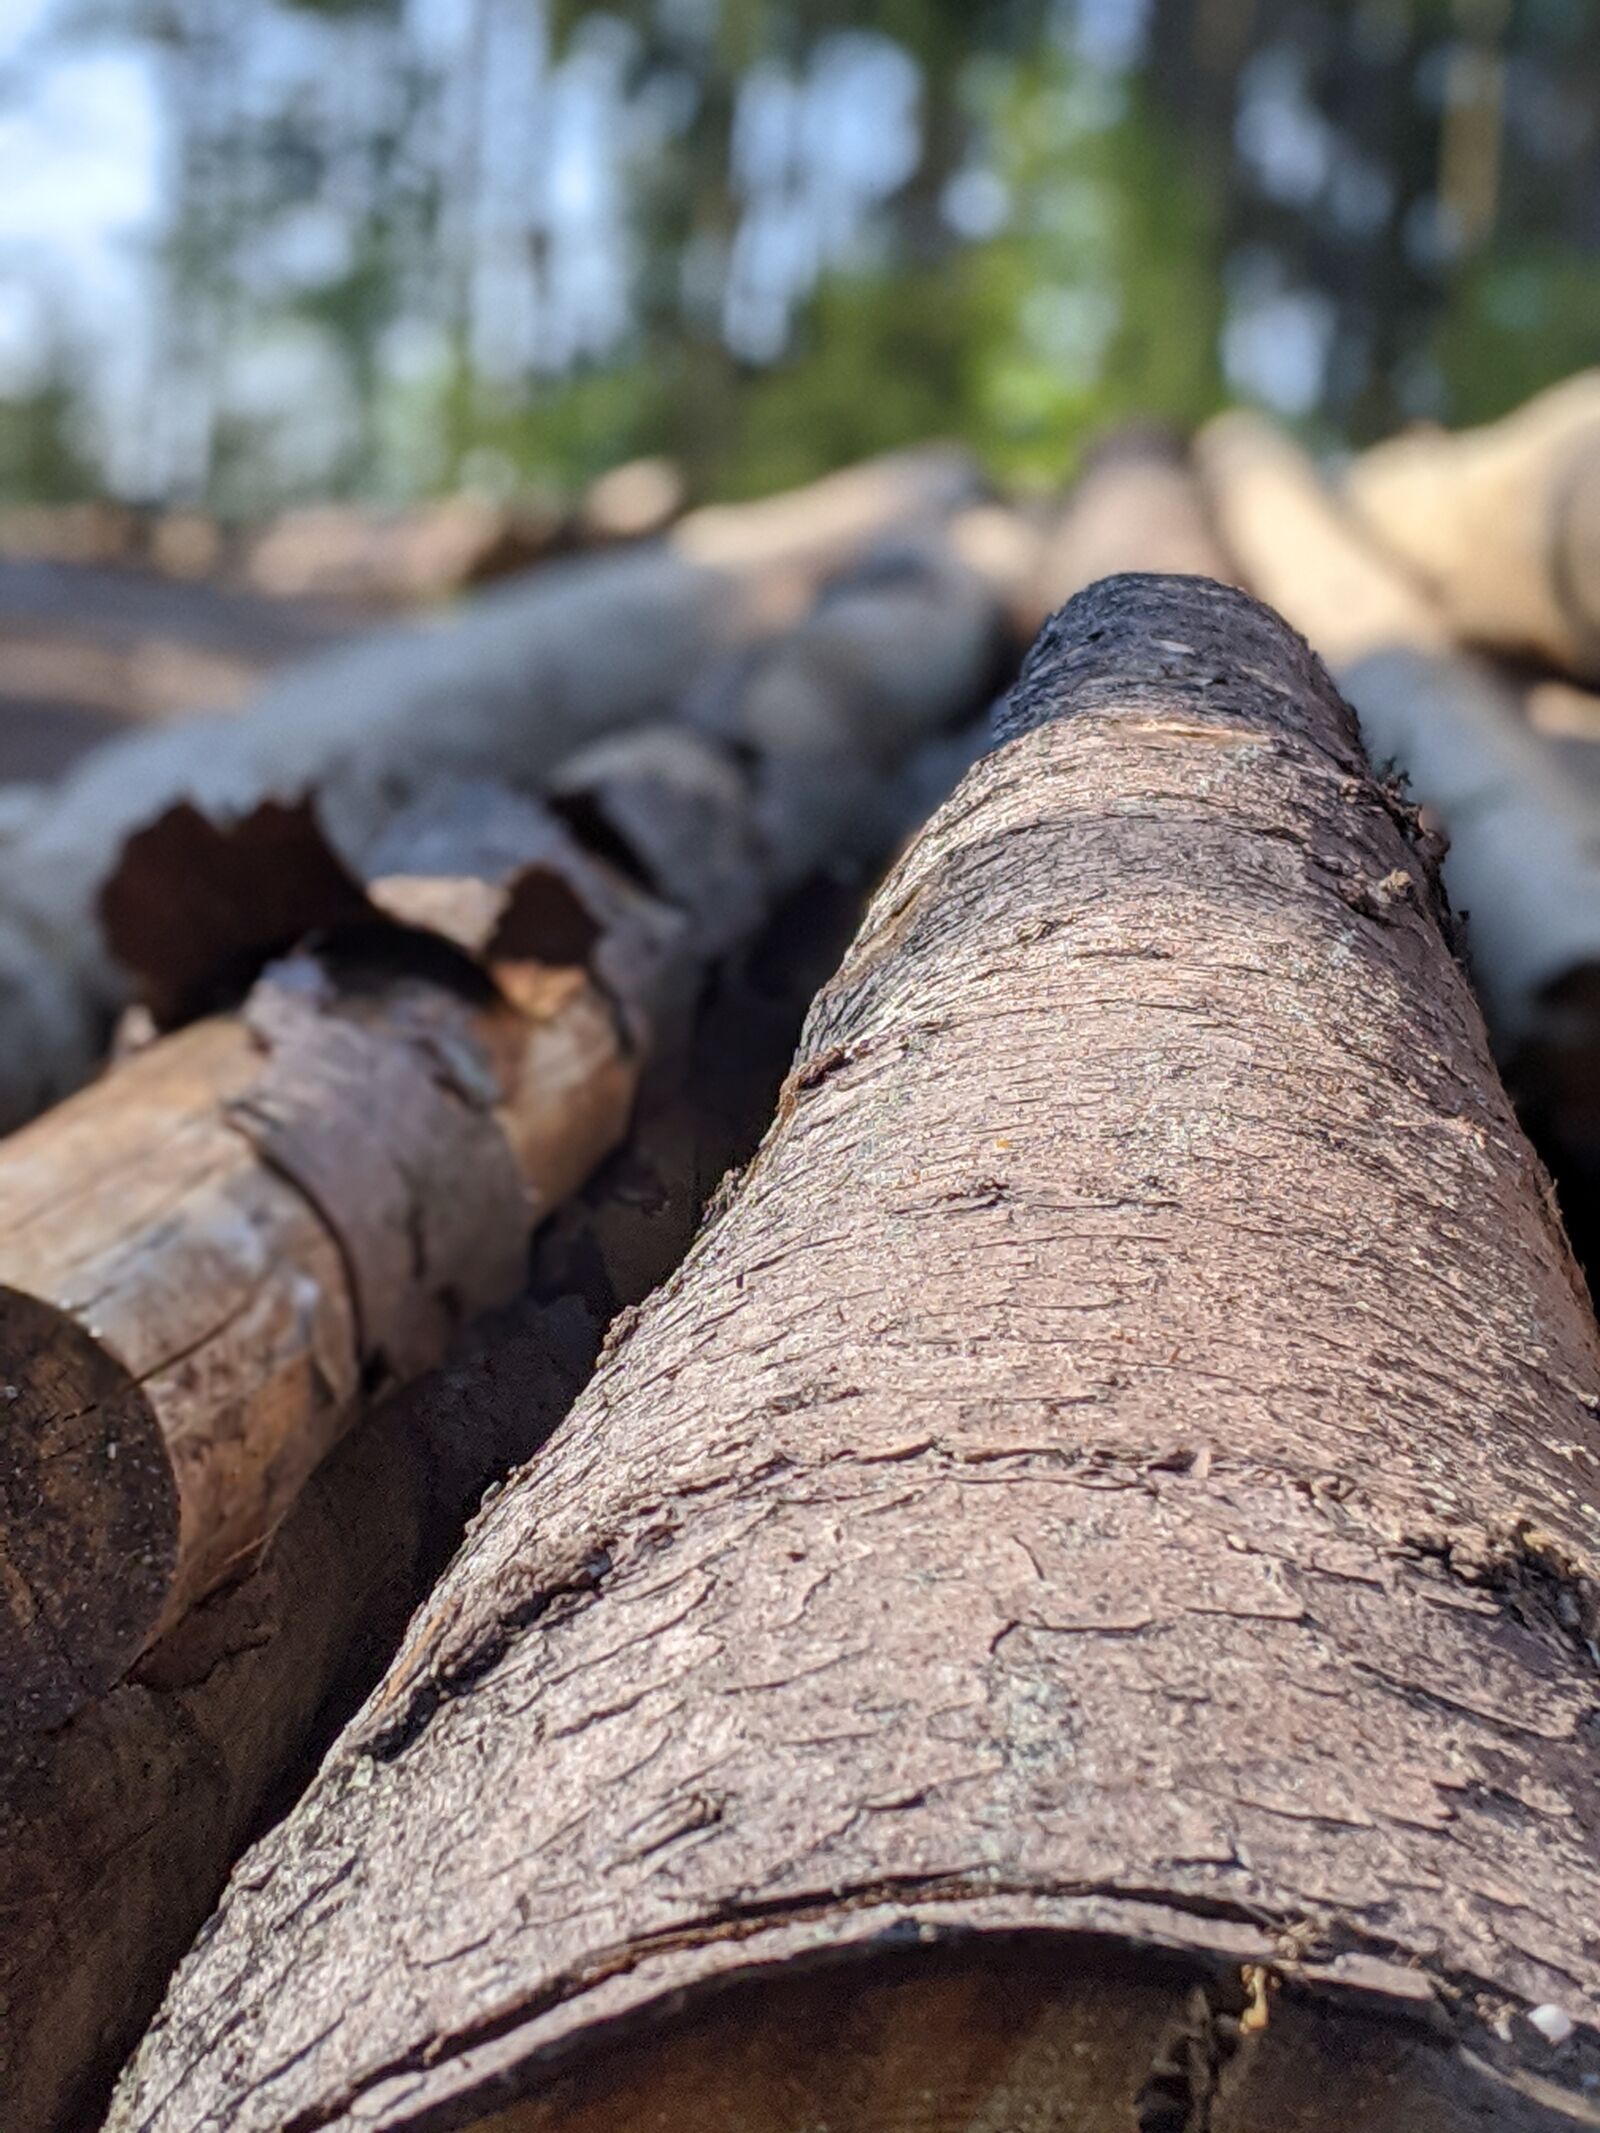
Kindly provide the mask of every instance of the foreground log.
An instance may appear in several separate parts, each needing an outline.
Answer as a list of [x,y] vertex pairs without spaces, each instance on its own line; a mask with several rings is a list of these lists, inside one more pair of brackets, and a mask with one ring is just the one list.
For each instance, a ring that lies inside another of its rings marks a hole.
[[[808,887],[769,927],[778,853],[798,843],[773,812],[785,787],[749,763],[740,777],[705,735],[646,728],[566,766],[554,804],[629,877],[643,877],[681,922],[659,967],[616,921],[583,951],[610,1004],[648,997],[649,1029],[620,1059],[645,1068],[640,1113],[624,1149],[569,1209],[538,1259],[535,1317],[504,1322],[469,1347],[468,1360],[402,1406],[398,1437],[377,1417],[362,1425],[301,1492],[254,1575],[197,1606],[141,1659],[134,1675],[52,1732],[17,1730],[0,1792],[0,1999],[0,2123],[11,2133],[97,2122],[93,2098],[130,2045],[264,1803],[282,1791],[330,1709],[345,1716],[485,1484],[533,1447],[549,1418],[546,1318],[580,1300],[600,1321],[666,1274],[721,1170],[748,1153],[787,1060],[803,1004],[794,987],[851,898],[836,876],[878,862],[930,760],[942,767],[949,745],[940,737],[879,780],[876,806],[836,810],[821,890]],[[166,1012],[183,1012],[213,962],[261,950],[259,886],[280,876],[315,885],[299,819],[300,864],[286,865],[285,821],[247,822],[226,835],[184,814],[141,837],[118,878],[117,933]],[[991,644],[992,607],[937,551],[922,565],[922,615],[912,612],[904,568],[893,574],[894,609],[906,631],[862,633],[880,663],[883,714],[910,747],[899,660],[919,670],[929,640],[952,654],[921,707],[928,728],[971,709]],[[397,921],[483,925],[486,910],[421,865],[440,848],[413,824],[369,850],[359,892]],[[361,1177],[360,1149],[389,1153],[386,1111],[368,1087],[371,1123],[340,1105],[319,1136]],[[855,725],[833,758],[840,787],[854,789],[857,751],[878,748],[879,702],[856,672]],[[548,824],[541,868],[525,889],[520,924],[538,915],[546,950],[563,907],[552,891]],[[480,1245],[489,1227],[483,1194],[457,1173],[434,1214],[457,1212]],[[393,1335],[415,1341],[439,1324],[438,1299],[413,1280]],[[796,649],[781,635],[757,668],[806,663],[804,632]],[[668,1032],[710,994],[691,1047],[680,1049]],[[396,1226],[377,1223],[352,1237],[360,1265]],[[348,1001],[370,1033],[376,1009],[371,985]],[[776,833],[770,847],[753,831],[757,790]],[[796,780],[793,799],[814,834],[811,784]],[[966,612],[973,636],[963,652],[950,635],[950,617]],[[188,1030],[153,1047],[151,1061],[199,1038]],[[409,875],[383,863],[397,840],[411,857]],[[182,925],[185,896],[209,923]],[[313,1196],[320,1212],[331,1204],[326,1173]],[[344,931],[372,951],[368,926]],[[730,951],[707,973],[716,942]]]
[[686,2123],[782,2130],[988,2126],[1230,2133],[1531,2133],[1600,2119],[1593,1712],[1600,1340],[1440,923],[1427,861],[1361,757],[1354,720],[1299,641],[1244,596],[1193,580],[1119,579],[1086,593],[1044,634],[985,759],[889,878],[811,1020],[764,1149],[677,1275],[631,1324],[542,1458],[495,1501],[301,1806],[248,1857],[118,2092],[110,2133],[458,2128],[575,2133]]
[[0,911],[0,1124],[10,1127],[82,1081],[99,1058],[122,985],[95,926],[95,902],[125,836],[183,798],[220,817],[316,789],[332,812],[365,809],[374,795],[417,794],[443,774],[534,780],[586,742],[669,708],[711,659],[802,611],[818,585],[898,526],[925,524],[974,493],[971,462],[943,450],[894,456],[828,478],[794,495],[688,515],[665,542],[610,556],[569,560],[487,592],[453,622],[397,625],[282,675],[241,713],[104,747],[6,838],[7,871]]
[[1358,713],[1372,758],[1399,764],[1419,800],[1450,835],[1443,874],[1454,905],[1467,914],[1471,964],[1501,1059],[1529,1123],[1558,1173],[1585,1258],[1600,1245],[1600,823],[1594,798],[1525,722],[1516,690],[1504,677],[1453,649],[1445,620],[1427,598],[1362,540],[1297,447],[1258,418],[1232,414],[1211,425],[1196,446],[1227,541],[1251,588],[1278,607],[1330,663]]
[[1590,679],[1600,678],[1600,371],[1590,371],[1549,390],[1498,423],[1456,434],[1432,428],[1409,432],[1363,453],[1346,477],[1349,502],[1373,536],[1432,589],[1452,626],[1465,640],[1492,648],[1537,654]]

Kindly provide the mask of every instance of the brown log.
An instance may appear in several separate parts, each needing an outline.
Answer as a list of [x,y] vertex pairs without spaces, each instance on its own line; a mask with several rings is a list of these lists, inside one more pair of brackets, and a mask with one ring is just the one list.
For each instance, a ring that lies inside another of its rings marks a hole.
[[635,459],[609,469],[589,484],[576,509],[577,537],[592,544],[641,539],[661,532],[683,511],[688,488],[683,470],[675,460],[661,455]]
[[[587,1176],[625,1131],[647,1035],[651,956],[634,956],[630,998],[600,940],[642,928],[659,956],[678,922],[649,908],[527,801],[468,787],[394,827],[389,841],[414,854],[411,873],[375,872],[366,923],[395,915],[460,952],[460,973],[418,960],[408,932],[375,957],[302,956],[267,973],[240,1014],[209,1018],[155,1044],[0,1146],[0,1190],[9,1216],[0,1249],[0,1322],[9,1453],[0,1487],[0,1695],[23,1726],[55,1725],[112,1684],[195,1603],[251,1561],[367,1396],[431,1368],[467,1319],[508,1301],[522,1285],[531,1230]],[[332,863],[300,864],[277,838],[272,853],[296,879],[326,878]],[[155,863],[147,847],[133,858],[132,878],[148,885]],[[304,809],[289,817],[314,853],[316,828]],[[587,935],[572,934],[570,904],[590,921]]]
[[452,622],[397,624],[280,676],[241,713],[133,737],[97,752],[6,839],[7,868],[0,917],[0,1128],[14,1125],[84,1080],[104,1051],[108,1022],[124,991],[94,923],[95,904],[124,838],[184,798],[218,818],[315,790],[333,810],[399,791],[415,795],[444,774],[534,780],[590,740],[668,709],[712,659],[803,612],[818,585],[897,527],[930,523],[972,495],[978,480],[966,457],[940,449],[867,463],[788,496],[688,515],[665,541],[610,555],[566,560],[482,594]]
[[1433,591],[1452,627],[1466,642],[1543,657],[1589,679],[1600,679],[1600,376],[1587,371],[1544,393],[1498,423],[1455,434],[1431,427],[1408,432],[1361,455],[1348,472],[1346,490],[1351,505],[1372,536]]
[[563,515],[555,505],[529,501],[506,505],[470,492],[384,514],[344,503],[300,506],[283,514],[251,539],[240,568],[246,584],[279,599],[334,598],[370,604],[400,606],[435,600],[527,567],[555,549],[563,530]]
[[953,518],[948,536],[965,561],[996,589],[1021,640],[1030,643],[1048,616],[1067,599],[1101,577],[1135,569],[1201,575],[1231,582],[1231,568],[1211,525],[1208,507],[1180,441],[1160,427],[1134,426],[1110,434],[1093,445],[1066,499],[1055,509],[989,503],[975,506]]
[[1426,855],[1362,759],[1354,719],[1296,637],[1243,595],[1195,580],[1118,578],[1085,593],[1044,633],[985,758],[891,876],[810,1021],[764,1149],[679,1272],[630,1324],[544,1455],[497,1498],[299,1807],[249,1854],[118,2091],[107,2133],[594,2132],[696,2123],[786,2133],[983,2126],[1232,2133],[1530,2133],[1600,2123],[1594,1743],[1600,1336],[1443,933]]
[[147,1656],[135,1673],[52,1732],[9,1726],[0,1750],[0,1971],[0,2120],[10,2133],[79,2133],[99,2124],[110,2083],[238,1855],[265,1814],[293,1797],[330,1730],[350,1712],[394,1648],[409,1612],[448,1555],[487,1482],[533,1450],[569,1403],[590,1363],[599,1330],[576,1304],[493,1314],[458,1345],[449,1364],[367,1416],[313,1476],[251,1575],[207,1599]]
[[1413,793],[1449,835],[1443,875],[1454,906],[1466,914],[1471,965],[1501,1060],[1536,1137],[1558,1173],[1586,1260],[1600,1247],[1600,886],[1600,807],[1524,719],[1518,691],[1504,676],[1453,649],[1447,621],[1430,600],[1362,539],[1298,447],[1257,417],[1231,414],[1203,431],[1196,448],[1227,541],[1251,589],[1273,602],[1329,662],[1357,712],[1373,760],[1399,764]]

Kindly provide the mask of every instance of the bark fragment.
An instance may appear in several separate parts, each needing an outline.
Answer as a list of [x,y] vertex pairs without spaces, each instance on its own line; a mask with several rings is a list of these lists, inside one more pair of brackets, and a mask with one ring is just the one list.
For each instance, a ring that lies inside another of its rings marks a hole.
[[[117,2093],[110,2133],[308,2133],[334,2127],[584,2133],[704,2117],[762,2128],[1008,2126],[1385,2133],[1573,2127],[1600,2120],[1595,1619],[1600,1338],[1441,925],[1427,858],[1362,760],[1354,719],[1305,647],[1253,601],[1209,583],[1131,578],[1096,586],[1045,631],[986,757],[893,872],[811,1018],[767,1143],[681,1270],[613,1340],[591,1386],[538,1463],[496,1499],[304,1801],[248,1858]],[[1529,2017],[1550,2003],[1574,2023],[1558,2046]]]

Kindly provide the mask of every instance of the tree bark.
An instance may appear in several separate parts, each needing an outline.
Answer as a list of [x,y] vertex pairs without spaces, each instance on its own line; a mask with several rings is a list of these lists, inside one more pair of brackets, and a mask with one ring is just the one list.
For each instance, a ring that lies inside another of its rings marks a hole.
[[330,808],[365,806],[373,793],[419,793],[444,774],[531,780],[598,735],[666,711],[712,658],[802,611],[818,584],[896,528],[930,521],[974,493],[977,476],[959,453],[892,455],[760,504],[689,514],[666,541],[623,554],[559,562],[483,595],[453,623],[396,625],[282,675],[242,712],[137,736],[99,751],[5,836],[6,880],[0,911],[0,1128],[10,1128],[82,1082],[98,1061],[122,986],[96,925],[96,901],[125,837],[185,798],[212,815],[242,814],[269,798],[294,799],[315,790]]
[[1361,455],[1347,477],[1348,500],[1373,536],[1433,591],[1455,630],[1469,642],[1500,650],[1536,654],[1589,679],[1600,679],[1600,372],[1590,370],[1540,395],[1500,422],[1454,435],[1431,429],[1407,432]]
[[1196,446],[1223,533],[1250,587],[1278,607],[1330,663],[1356,710],[1373,760],[1398,764],[1418,799],[1449,832],[1443,877],[1455,907],[1465,913],[1472,967],[1501,1061],[1536,1137],[1558,1173],[1584,1257],[1591,1260],[1600,1242],[1600,849],[1596,802],[1525,720],[1514,684],[1454,648],[1446,619],[1421,591],[1361,539],[1298,448],[1258,418],[1232,414],[1211,425]]
[[[642,729],[567,763],[552,798],[577,834],[673,908],[684,929],[651,997],[646,1039],[622,1044],[614,1012],[641,960],[608,956],[605,933],[561,984],[601,987],[612,1010],[605,1026],[626,1063],[645,1066],[640,1111],[626,1145],[546,1232],[536,1256],[535,1302],[469,1341],[466,1360],[361,1426],[304,1487],[252,1577],[201,1602],[146,1654],[132,1675],[53,1732],[15,1727],[0,1769],[0,2124],[17,2133],[95,2123],[94,2097],[136,2034],[266,1801],[282,1799],[309,1741],[367,1685],[482,1486],[537,1443],[577,1365],[545,1329],[578,1299],[601,1320],[663,1276],[684,1247],[704,1192],[760,1132],[817,970],[798,995],[794,984],[852,899],[840,877],[875,860],[904,825],[895,794],[918,785],[924,756],[945,760],[946,741],[910,753],[905,775],[879,774],[874,807],[835,810],[826,880],[799,893],[782,924],[765,927],[779,879],[772,854],[798,841],[755,834],[758,792],[778,830],[783,782],[686,729]],[[251,882],[318,879],[316,867],[290,863],[282,821],[241,825],[228,837],[187,816],[142,837],[119,878],[118,933],[172,1012],[204,988],[207,971],[262,947]],[[869,632],[884,710],[857,669],[853,728],[819,758],[849,788],[858,751],[877,752],[885,718],[910,748],[903,666],[924,673],[930,643],[948,654],[920,709],[928,728],[973,707],[993,653],[993,606],[985,589],[936,551],[889,589],[903,631]],[[527,1006],[481,929],[486,914],[425,865],[441,851],[412,813],[372,844],[360,873],[361,894],[398,921],[466,924],[457,945],[484,953]],[[375,1135],[347,1104],[329,1120],[319,1105],[320,1144],[361,1173],[350,1151]],[[782,633],[742,675],[807,665],[809,632]],[[415,1284],[383,1321],[416,1342],[438,1323]],[[127,1075],[238,1027],[216,1017],[157,1044]],[[480,1244],[490,1208],[457,1168],[447,1200]],[[365,1265],[382,1237],[360,1228],[339,1264]],[[483,843],[504,852],[479,793],[467,815]],[[690,1050],[670,1033],[703,1005]],[[206,926],[180,924],[183,893],[195,899]],[[559,1137],[544,1136],[545,1160],[576,1152]],[[386,866],[396,843],[410,856],[409,875]],[[366,1089],[387,1154],[387,1114]],[[372,990],[351,988],[363,1011],[371,1033]],[[793,788],[814,831],[811,786]],[[316,909],[298,906],[295,923],[317,925]],[[323,1178],[314,1211],[335,1205]],[[494,923],[518,921],[515,902]]]
[[810,1022],[761,1154],[675,1278],[610,1342],[598,1375],[542,1458],[494,1502],[302,1804],[246,1860],[117,2093],[109,2133],[307,2133],[328,2128],[594,2133],[655,2124],[925,2129],[974,2124],[1139,2133],[1456,2133],[1597,2123],[1595,1709],[1599,1339],[1540,1175],[1496,1078],[1408,816],[1367,772],[1352,716],[1296,637],[1244,596],[1201,581],[1122,578],[1083,594],[1042,636],[987,756],[891,875]]

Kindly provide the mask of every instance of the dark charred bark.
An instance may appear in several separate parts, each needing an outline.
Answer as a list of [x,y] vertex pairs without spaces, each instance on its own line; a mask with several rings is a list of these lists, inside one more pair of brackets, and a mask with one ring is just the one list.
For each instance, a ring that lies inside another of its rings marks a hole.
[[1495,1077],[1473,996],[1447,948],[1428,862],[1362,760],[1353,717],[1300,641],[1243,595],[1194,581],[1122,578],[1085,593],[1045,632],[986,757],[894,871],[812,1017],[761,1154],[675,1278],[610,1341],[599,1373],[541,1459],[493,1504],[301,1806],[247,1859],[117,2094],[112,2133],[310,2133],[323,2128],[608,2133],[644,2126],[1043,2127],[1110,2133],[1487,2133],[1598,2122],[1595,1581],[1600,1346],[1545,1185]]

